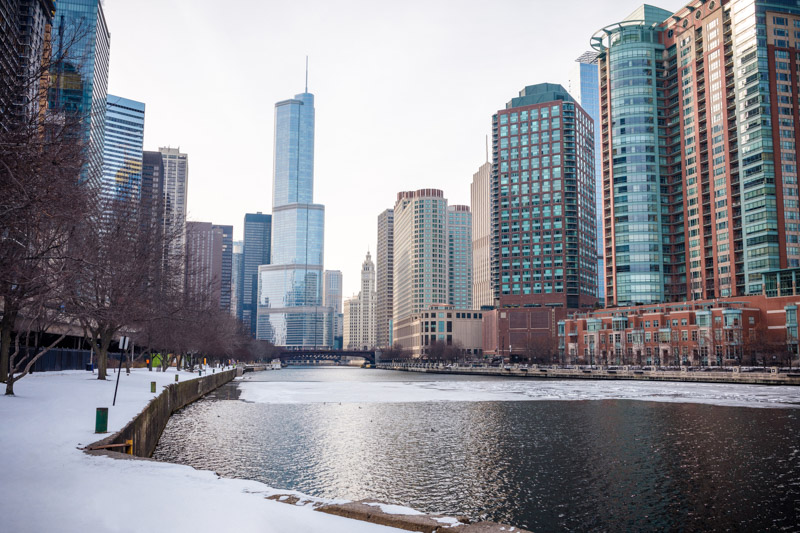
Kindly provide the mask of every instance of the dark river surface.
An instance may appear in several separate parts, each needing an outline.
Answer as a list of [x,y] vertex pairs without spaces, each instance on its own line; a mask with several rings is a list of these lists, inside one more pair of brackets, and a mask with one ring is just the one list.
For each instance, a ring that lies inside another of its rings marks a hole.
[[[614,399],[562,401],[384,401],[325,403],[318,397],[306,403],[250,403],[239,398],[238,384],[232,383],[172,416],[153,457],[213,471],[227,477],[245,478],[323,498],[369,499],[408,506],[423,511],[501,522],[536,531],[572,530],[579,531],[800,531],[800,408],[759,408]],[[245,387],[269,387],[277,382],[314,382],[323,398],[333,381],[353,390],[376,382],[457,381],[469,391],[469,381],[486,382],[504,378],[415,374],[400,372],[337,368],[289,369],[252,375]]]

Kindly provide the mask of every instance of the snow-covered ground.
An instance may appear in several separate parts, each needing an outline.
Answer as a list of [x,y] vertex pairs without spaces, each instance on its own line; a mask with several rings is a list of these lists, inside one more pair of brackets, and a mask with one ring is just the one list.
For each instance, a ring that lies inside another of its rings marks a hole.
[[[224,532],[386,532],[399,530],[317,512],[304,505],[294,506],[264,499],[268,495],[291,492],[272,489],[258,482],[220,478],[212,472],[195,470],[189,467],[143,460],[121,460],[87,454],[79,449],[103,437],[94,433],[96,407],[109,407],[109,432],[118,431],[151,400],[150,381],[158,381],[157,390],[174,381],[175,370],[163,373],[134,370],[131,375],[121,375],[116,407],[111,407],[116,376],[112,373],[107,382],[95,380],[96,376],[84,371],[32,374],[15,384],[16,397],[0,397],[0,530],[7,532],[113,532],[123,531]],[[197,375],[180,373],[180,380],[191,379]]]
[[561,381],[519,380],[506,379],[479,381],[473,380],[364,382],[349,381],[333,382],[269,382],[245,381],[240,384],[241,399],[258,403],[302,403],[341,402],[346,403],[379,402],[485,401],[580,400],[627,399],[664,402],[701,403],[728,406],[800,408],[800,387],[726,384],[685,383],[677,382],[565,380]]

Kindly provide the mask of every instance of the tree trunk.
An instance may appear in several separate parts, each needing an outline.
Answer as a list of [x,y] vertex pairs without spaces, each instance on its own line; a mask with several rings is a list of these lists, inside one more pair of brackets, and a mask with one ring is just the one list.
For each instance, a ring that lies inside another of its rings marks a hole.
[[110,328],[98,328],[97,332],[99,335],[95,337],[97,362],[98,374],[98,380],[106,380],[107,376],[108,356],[108,351],[111,341],[112,334]]
[[16,320],[17,314],[17,309],[8,309],[8,301],[5,305],[3,317],[0,323],[0,382],[6,382],[8,378],[8,373],[10,365],[10,359],[11,337]]

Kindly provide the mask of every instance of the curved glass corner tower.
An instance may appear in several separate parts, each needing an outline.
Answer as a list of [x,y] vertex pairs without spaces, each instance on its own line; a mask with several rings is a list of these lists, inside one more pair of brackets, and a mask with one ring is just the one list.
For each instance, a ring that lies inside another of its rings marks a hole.
[[315,125],[314,96],[307,92],[275,104],[275,142],[273,176],[273,199],[271,264],[259,266],[258,283],[258,312],[256,337],[279,346],[294,348],[326,348],[331,346],[331,312],[322,305],[324,221],[324,206],[313,203],[314,129]]

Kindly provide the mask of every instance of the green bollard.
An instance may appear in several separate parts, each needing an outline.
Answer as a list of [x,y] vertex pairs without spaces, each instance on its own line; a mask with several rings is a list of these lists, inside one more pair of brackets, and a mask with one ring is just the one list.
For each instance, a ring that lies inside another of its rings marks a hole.
[[95,433],[107,433],[108,417],[108,407],[98,407],[96,410],[96,422]]
[[175,382],[178,382],[179,380],[179,376],[177,373],[175,376]]
[[151,383],[151,393],[155,393],[156,391],[156,383],[157,382],[153,381]]

